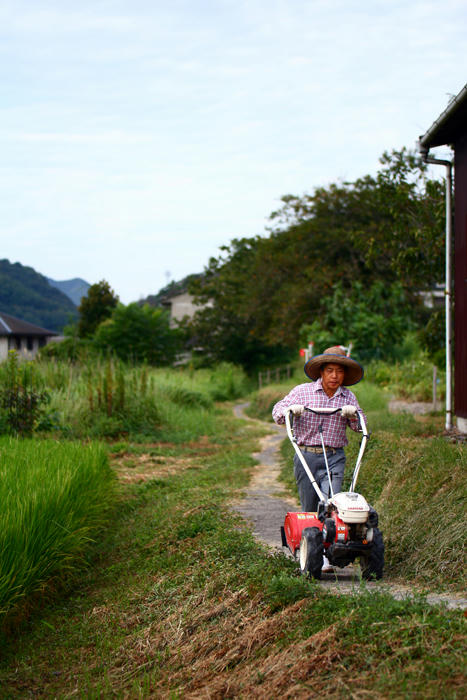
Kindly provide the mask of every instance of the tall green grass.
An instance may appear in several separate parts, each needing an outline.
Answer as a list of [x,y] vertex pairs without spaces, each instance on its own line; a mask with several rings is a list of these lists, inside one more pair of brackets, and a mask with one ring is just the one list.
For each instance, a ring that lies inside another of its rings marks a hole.
[[[0,661],[0,682],[4,696],[78,697],[177,697],[190,696],[269,697],[317,695],[337,697],[372,695],[376,697],[460,698],[465,681],[461,668],[465,641],[462,612],[429,607],[422,599],[398,601],[378,591],[357,587],[350,596],[334,595],[300,576],[295,563],[281,554],[272,557],[227,505],[248,483],[258,439],[265,429],[261,425],[235,420],[230,407],[200,408],[191,406],[195,430],[212,414],[218,419],[209,424],[219,439],[210,441],[208,452],[192,450],[189,469],[186,463],[187,445],[157,444],[157,456],[180,457],[179,469],[169,475],[122,485],[123,502],[101,543],[101,554],[74,595],[45,609],[20,631],[20,643],[12,636],[5,640]],[[154,446],[134,446],[127,456],[129,470],[139,465],[139,455]],[[185,403],[166,400],[174,414],[161,420],[176,420]]]
[[378,511],[386,545],[386,568],[389,573],[404,578],[442,587],[447,584],[465,588],[466,552],[465,534],[466,530],[465,505],[467,501],[467,486],[465,476],[467,469],[467,450],[465,446],[453,444],[438,436],[407,435],[406,426],[404,434],[393,430],[377,432],[373,437],[361,471],[358,488],[372,503]]
[[105,449],[99,444],[82,445],[74,443],[61,444],[52,440],[22,440],[11,438],[1,438],[0,446],[0,622],[10,613],[49,586],[65,585],[82,565],[90,545],[108,519],[109,509],[114,497],[114,478],[109,466]]
[[190,434],[192,438],[210,431],[208,414],[216,402],[233,400],[247,393],[251,388],[248,378],[240,368],[224,363],[212,369],[195,370],[191,368],[159,369],[143,365],[133,366],[109,358],[93,360],[84,365],[55,360],[41,360],[35,367],[35,375],[38,388],[47,389],[50,399],[47,418],[39,425],[39,430],[72,438],[82,438],[86,437],[112,439],[127,437],[134,439],[156,438],[167,439],[167,433],[173,432],[179,439]]

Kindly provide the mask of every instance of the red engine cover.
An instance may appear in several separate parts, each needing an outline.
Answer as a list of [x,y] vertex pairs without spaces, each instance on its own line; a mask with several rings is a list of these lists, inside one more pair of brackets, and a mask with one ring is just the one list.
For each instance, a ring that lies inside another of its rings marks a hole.
[[[288,547],[294,555],[299,546],[303,529],[310,527],[318,527],[322,532],[323,528],[323,523],[317,517],[317,513],[313,512],[287,512],[284,523],[284,531]],[[334,542],[346,542],[348,539],[348,528],[346,524],[338,518],[337,513],[332,512],[332,517],[335,521],[336,531]],[[324,546],[326,550],[332,543],[326,542]]]
[[288,546],[293,554],[300,546],[301,535],[304,528],[313,527],[318,527],[321,531],[323,526],[315,512],[287,512],[284,523],[284,530]]

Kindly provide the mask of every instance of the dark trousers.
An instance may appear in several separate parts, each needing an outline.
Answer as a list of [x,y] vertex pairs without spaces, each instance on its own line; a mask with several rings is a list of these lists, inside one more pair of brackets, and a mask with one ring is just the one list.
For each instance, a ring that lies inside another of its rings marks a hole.
[[[318,496],[304,468],[299,459],[298,455],[294,454],[294,473],[297,485],[301,506],[303,512],[316,512],[319,500]],[[310,452],[302,452],[306,462],[325,498],[329,498],[331,494],[324,456],[323,454],[317,454]],[[338,448],[334,454],[328,451],[327,455],[333,490],[334,494],[340,492],[344,475],[345,463],[345,454],[343,448]]]

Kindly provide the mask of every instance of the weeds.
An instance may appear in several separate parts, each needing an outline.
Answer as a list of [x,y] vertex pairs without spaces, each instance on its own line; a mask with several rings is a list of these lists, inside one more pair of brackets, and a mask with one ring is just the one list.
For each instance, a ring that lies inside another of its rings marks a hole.
[[5,433],[30,437],[38,426],[45,411],[45,407],[51,399],[46,391],[40,391],[37,387],[35,379],[35,367],[33,363],[27,363],[20,365],[17,352],[12,350],[2,368],[3,384],[0,390],[0,433]]
[[[248,383],[244,372],[226,363],[213,370],[192,371],[188,369],[172,370],[155,369],[146,365],[132,366],[110,356],[105,359],[90,356],[85,364],[75,364],[54,359],[35,362],[34,369],[38,387],[50,393],[49,420],[40,422],[39,428],[44,431],[54,431],[62,437],[115,439],[119,438],[146,439],[150,436],[162,439],[172,439],[165,436],[176,433],[176,440],[190,439],[190,435],[203,434],[203,423],[209,424],[214,401],[234,399],[247,389]],[[196,432],[196,421],[200,427]]]
[[[384,389],[387,394],[391,394],[399,398],[414,401],[432,401],[433,395],[432,383],[433,379],[433,364],[424,352],[419,353],[401,362],[396,362],[390,365],[381,361],[372,361],[366,369],[366,376],[370,378],[373,383]],[[445,370],[440,366],[437,370],[438,379],[437,396],[439,400],[443,400],[445,396]]]

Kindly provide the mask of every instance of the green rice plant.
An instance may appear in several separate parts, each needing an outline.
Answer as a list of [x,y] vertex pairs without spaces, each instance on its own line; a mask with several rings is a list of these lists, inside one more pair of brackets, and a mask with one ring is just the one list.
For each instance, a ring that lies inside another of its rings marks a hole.
[[105,449],[98,444],[59,443],[52,440],[19,440],[12,438],[1,438],[0,446],[0,620],[29,600],[33,596],[42,593],[50,583],[65,585],[83,564],[91,543],[107,520],[114,493],[114,478],[109,466]]

